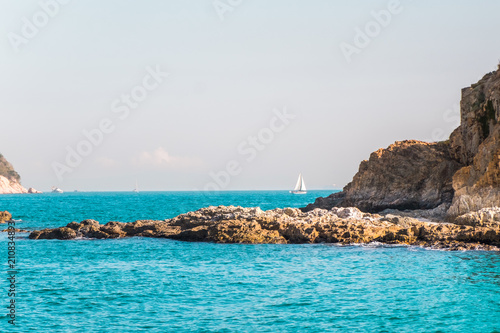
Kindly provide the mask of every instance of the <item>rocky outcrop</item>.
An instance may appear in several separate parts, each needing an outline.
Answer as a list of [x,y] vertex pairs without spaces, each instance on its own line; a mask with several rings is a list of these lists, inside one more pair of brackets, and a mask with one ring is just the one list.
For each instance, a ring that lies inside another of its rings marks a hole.
[[33,188],[29,188],[27,192],[27,193],[34,194],[41,194],[44,193]]
[[18,173],[14,169],[12,165],[0,154],[0,194],[26,193],[27,191],[20,183],[20,177]]
[[364,211],[371,212],[377,212],[387,209],[432,209],[443,204],[451,204],[453,196],[452,175],[463,166],[450,156],[448,142],[429,143],[411,140],[394,143],[385,149],[380,149],[370,155],[369,160],[362,161],[358,172],[350,183],[344,188],[342,193],[333,195],[327,198],[318,198],[315,203],[306,207],[305,212],[317,208],[329,209],[335,206],[349,207],[354,206]]
[[0,211],[0,223],[4,223],[11,220],[12,219],[12,215],[9,212],[5,211]]
[[448,223],[424,222],[413,218],[397,216],[391,214],[383,215],[364,213],[356,208],[335,208],[328,210],[316,209],[307,213],[291,208],[263,211],[259,208],[226,207],[220,206],[205,208],[163,221],[138,221],[131,223],[112,222],[102,225],[93,220],[85,220],[80,223],[72,222],[65,227],[35,231],[30,234],[30,239],[58,239],[93,238],[102,239],[138,236],[164,238],[186,241],[196,241],[226,243],[278,243],[282,244],[295,243],[333,243],[348,244],[378,242],[390,244],[405,244],[457,250],[474,249],[497,250],[500,245],[500,224],[485,226],[459,225]]
[[461,125],[450,136],[451,151],[454,157],[466,165],[453,176],[453,186],[455,194],[452,204],[447,214],[451,218],[469,212],[477,211],[485,207],[500,206],[500,70],[488,74],[476,84],[462,90],[461,111]]
[[15,181],[10,180],[3,176],[0,176],[0,194],[12,194],[27,193],[27,190],[19,183]]
[[472,212],[464,214],[460,216],[455,219],[454,223],[459,225],[482,226],[495,226],[500,225],[500,207],[492,207],[490,208],[484,208],[476,212]]
[[307,211],[317,208],[329,209],[333,207],[355,206],[364,211],[377,212],[386,209],[406,210],[411,209],[430,209],[443,205],[448,209],[443,218],[450,220],[466,213],[477,211],[483,208],[500,206],[500,65],[499,70],[488,74],[476,84],[462,90],[461,111],[461,123],[446,142],[428,143],[417,141],[409,141],[397,142],[386,149],[380,149],[372,154],[369,160],[361,162],[358,172],[350,183],[340,192],[325,198],[320,198],[302,210]]

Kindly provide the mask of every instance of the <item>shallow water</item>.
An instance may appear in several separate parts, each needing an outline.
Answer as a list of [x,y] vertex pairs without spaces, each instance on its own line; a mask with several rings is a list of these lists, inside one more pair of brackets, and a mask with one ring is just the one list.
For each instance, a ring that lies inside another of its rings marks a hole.
[[[4,315],[0,331],[23,332],[130,332],[134,331],[163,332],[167,331],[236,332],[322,332],[327,331],[352,332],[491,332],[500,331],[500,254],[493,252],[450,252],[427,250],[415,247],[391,247],[380,245],[359,246],[311,245],[259,245],[187,243],[161,239],[134,238],[109,240],[77,240],[69,241],[47,240],[31,241],[24,236],[16,240],[18,265],[17,326],[12,330]],[[240,204],[246,206],[260,206],[264,209],[289,206],[299,207],[325,193],[311,193],[305,196],[294,196],[284,192],[223,192],[212,198],[189,192],[173,193],[75,193],[59,195],[46,194],[38,196],[0,196],[0,210],[7,209],[14,214],[20,228],[36,228],[60,226],[72,221],[93,218],[105,222],[111,220],[130,221],[142,218],[164,219],[211,204]],[[2,246],[6,248],[6,234],[1,234]],[[8,299],[6,290],[2,299],[6,307]],[[2,291],[9,287],[5,281]]]

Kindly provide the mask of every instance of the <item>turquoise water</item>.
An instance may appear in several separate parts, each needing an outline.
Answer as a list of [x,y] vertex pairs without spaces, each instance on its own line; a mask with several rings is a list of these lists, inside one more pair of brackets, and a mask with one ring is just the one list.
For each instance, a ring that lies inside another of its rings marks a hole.
[[[192,332],[496,332],[500,332],[500,254],[492,252],[454,252],[434,251],[413,247],[310,245],[258,245],[187,243],[161,239],[136,238],[108,240],[79,240],[69,241],[47,240],[32,241],[21,235],[16,241],[18,270],[17,327],[11,328],[3,311],[0,332]],[[164,219],[211,204],[238,204],[246,206],[260,206],[264,209],[289,206],[300,207],[327,193],[317,191],[303,196],[291,195],[285,192],[223,192],[211,197],[192,192],[138,193],[74,193],[59,195],[48,194],[28,196],[12,195],[0,196],[0,210],[8,209],[19,221],[17,227],[27,229],[61,226],[71,221],[93,218],[105,223],[110,220],[128,221],[145,218]],[[2,233],[2,266],[6,272],[6,234]],[[2,300],[6,308],[8,282],[3,278]]]

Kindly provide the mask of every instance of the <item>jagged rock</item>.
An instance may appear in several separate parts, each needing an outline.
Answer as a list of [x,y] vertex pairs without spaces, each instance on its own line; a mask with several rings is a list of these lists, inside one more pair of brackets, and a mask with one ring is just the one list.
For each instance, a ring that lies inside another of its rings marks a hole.
[[405,217],[409,217],[425,221],[436,221],[434,222],[444,221],[446,218],[447,212],[449,208],[449,204],[444,203],[439,206],[433,209],[419,210],[421,209],[413,210],[404,210],[404,211],[392,209],[387,209],[378,213],[384,215],[391,214]]
[[22,185],[15,181],[9,180],[9,179],[5,177],[0,175],[0,194],[12,194],[27,193],[27,191]]
[[500,206],[500,64],[498,71],[487,74],[476,84],[462,90],[461,111],[461,123],[446,142],[428,143],[417,141],[409,141],[397,142],[386,149],[380,149],[370,155],[370,160],[361,162],[358,172],[342,192],[333,194],[328,197],[316,199],[315,203],[303,208],[305,212],[316,208],[329,209],[336,207],[355,206],[364,211],[375,212],[387,209],[404,210],[414,210],[433,209],[437,207],[449,207],[445,215],[435,211],[427,213],[420,211],[414,215],[451,220],[460,215],[487,207]]
[[476,212],[467,213],[457,217],[455,220],[455,223],[460,225],[483,226],[491,226],[500,225],[500,207],[493,207],[489,208],[484,208]]
[[450,218],[470,212],[479,210],[485,207],[500,206],[500,70],[488,74],[476,84],[462,90],[461,113],[461,126],[451,134],[450,141],[454,157],[466,165],[453,176],[453,187],[455,191],[453,202],[448,212]]
[[30,239],[57,239],[62,240],[73,239],[77,237],[76,233],[73,229],[66,227],[60,227],[62,228],[50,229],[45,229],[40,231],[36,231],[32,232],[29,236]]
[[12,215],[9,212],[5,211],[0,211],[0,223],[5,223],[5,222],[10,220],[12,219]]
[[393,143],[386,149],[380,149],[372,153],[369,160],[361,162],[358,173],[354,177],[351,183],[346,186],[341,194],[335,194],[326,199],[318,198],[315,203],[305,207],[306,211],[316,208],[330,209],[334,206],[340,206],[344,207],[355,206],[363,211],[372,212],[377,212],[387,209],[432,209],[444,203],[450,204],[453,197],[452,176],[462,165],[450,157],[449,150],[449,144],[444,142],[434,143],[428,143],[412,140]]
[[185,241],[196,241],[226,243],[339,243],[344,244],[378,242],[393,244],[408,244],[432,247],[460,249],[488,249],[493,250],[500,246],[500,224],[480,226],[460,225],[448,223],[434,223],[420,221],[410,217],[389,214],[385,215],[363,213],[356,208],[335,208],[329,211],[318,209],[305,213],[297,209],[278,209],[263,211],[257,208],[228,207],[220,206],[206,208],[180,215],[170,220],[158,221],[138,221],[130,223],[110,222],[104,225],[92,220],[85,220],[80,223],[72,222],[65,227],[31,232],[29,238],[34,239],[70,239],[78,237],[87,238],[113,238],[137,236],[167,238]]
[[[28,230],[20,229],[18,228],[14,228],[13,230],[17,233],[30,233],[30,231]],[[12,230],[12,229],[3,229],[5,230],[1,230],[1,232],[8,232]]]
[[34,194],[39,194],[44,193],[33,188],[29,188],[27,192],[27,193]]

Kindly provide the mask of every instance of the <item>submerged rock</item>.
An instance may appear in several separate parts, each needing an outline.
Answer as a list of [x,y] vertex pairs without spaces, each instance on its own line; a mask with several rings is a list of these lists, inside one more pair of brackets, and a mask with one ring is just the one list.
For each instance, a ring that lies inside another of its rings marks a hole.
[[284,244],[317,243],[338,243],[345,244],[379,242],[390,244],[404,244],[443,248],[470,249],[476,248],[495,249],[500,245],[500,225],[476,226],[426,222],[409,217],[390,214],[383,215],[364,213],[356,208],[335,208],[331,210],[316,209],[307,213],[292,208],[263,211],[258,208],[227,207],[220,206],[206,208],[180,215],[172,219],[161,221],[138,221],[130,223],[112,222],[102,225],[93,220],[86,220],[79,223],[71,222],[66,227],[31,232],[29,239],[59,239],[92,238],[102,239],[138,236],[164,238],[186,241],[228,243],[247,243],[251,244],[264,243]]

